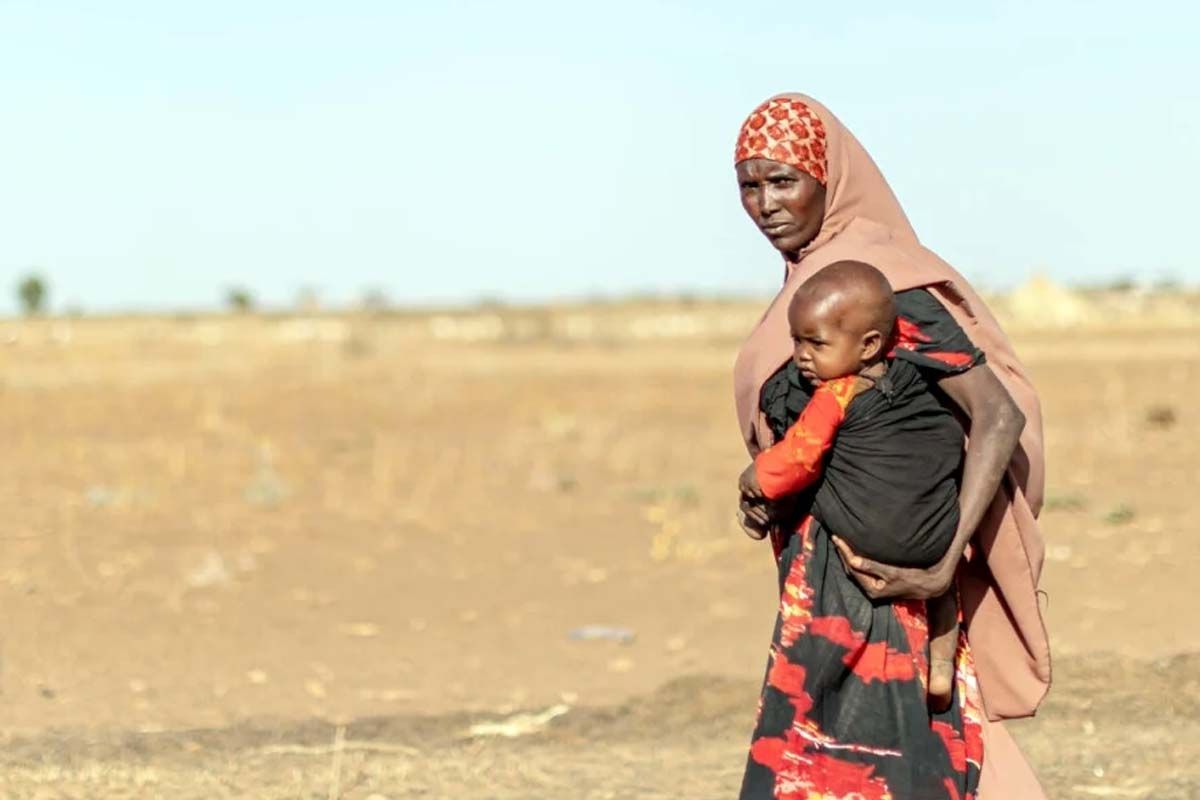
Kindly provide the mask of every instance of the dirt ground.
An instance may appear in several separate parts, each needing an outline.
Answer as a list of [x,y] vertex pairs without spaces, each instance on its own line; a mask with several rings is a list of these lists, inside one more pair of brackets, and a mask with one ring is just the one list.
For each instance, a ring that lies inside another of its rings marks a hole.
[[[0,323],[0,409],[5,423],[0,499],[10,511],[0,534],[0,797],[525,798],[730,797],[740,779],[775,603],[770,552],[733,525],[734,479],[744,464],[731,407],[729,372],[735,344],[726,337],[605,341],[541,339],[476,342],[414,337],[400,320],[160,320]],[[1056,659],[1056,685],[1039,718],[1013,725],[1054,798],[1198,798],[1200,786],[1200,620],[1191,610],[1200,558],[1190,492],[1200,478],[1200,338],[1196,329],[1143,328],[1014,333],[1044,400],[1049,461],[1044,586]],[[573,638],[582,626],[608,626],[617,640]]]

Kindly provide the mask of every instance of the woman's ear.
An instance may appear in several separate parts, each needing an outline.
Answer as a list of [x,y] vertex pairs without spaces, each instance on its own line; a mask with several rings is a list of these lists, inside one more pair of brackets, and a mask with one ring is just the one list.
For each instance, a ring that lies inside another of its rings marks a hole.
[[860,346],[861,361],[870,361],[878,357],[883,347],[883,336],[878,330],[871,330],[863,335]]

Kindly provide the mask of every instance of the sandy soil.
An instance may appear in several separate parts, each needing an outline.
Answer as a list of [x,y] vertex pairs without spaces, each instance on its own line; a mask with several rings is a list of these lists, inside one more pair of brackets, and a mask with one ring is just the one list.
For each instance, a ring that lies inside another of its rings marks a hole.
[[[758,687],[753,681],[691,675],[612,708],[575,708],[535,729],[519,726],[522,718],[462,713],[433,717],[371,717],[343,725],[314,721],[256,720],[214,730],[144,734],[113,731],[67,734],[57,732],[7,741],[0,757],[0,793],[10,798],[314,798],[490,798],[524,800],[559,798],[722,798],[736,796],[746,753],[746,731]],[[1072,658],[1058,668],[1060,684],[1037,719],[1012,724],[1018,740],[1037,765],[1051,798],[1144,798],[1194,800],[1200,783],[1200,685],[1200,657],[1183,656],[1152,663],[1104,657]],[[529,731],[513,738],[479,735],[481,723]]]
[[[77,321],[67,338],[50,326],[13,328],[0,349],[0,409],[7,424],[0,497],[11,510],[0,555],[0,705],[3,709],[0,797],[563,797],[727,797],[738,780],[773,614],[772,567],[766,547],[743,537],[733,524],[734,478],[744,465],[730,407],[730,341],[617,344],[413,342],[378,322],[337,337],[282,335],[279,322],[232,324],[217,337],[184,320],[110,326]],[[1200,798],[1196,723],[1200,670],[1200,623],[1190,609],[1200,557],[1190,497],[1200,475],[1200,420],[1190,399],[1200,387],[1200,338],[1193,329],[1016,335],[1043,396],[1049,457],[1045,587],[1057,662],[1057,686],[1039,719],[1018,725],[1017,733],[1056,797]],[[472,723],[549,709],[562,715],[515,739],[467,735]],[[581,641],[568,634],[584,625],[618,626],[632,641]]]

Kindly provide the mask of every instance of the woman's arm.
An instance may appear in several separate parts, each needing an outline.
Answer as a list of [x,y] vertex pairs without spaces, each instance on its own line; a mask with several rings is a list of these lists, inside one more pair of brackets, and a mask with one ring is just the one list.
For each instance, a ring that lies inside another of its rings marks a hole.
[[966,545],[992,501],[1018,443],[1025,421],[1023,413],[988,365],[982,364],[964,372],[943,378],[937,385],[970,419],[969,442],[964,462],[963,478],[960,490],[960,518],[954,539],[946,555],[935,565],[927,569],[900,568],[880,563],[854,553],[844,541],[834,537],[848,571],[856,578],[868,596],[875,598],[901,597],[911,599],[925,599],[940,595],[949,588]]

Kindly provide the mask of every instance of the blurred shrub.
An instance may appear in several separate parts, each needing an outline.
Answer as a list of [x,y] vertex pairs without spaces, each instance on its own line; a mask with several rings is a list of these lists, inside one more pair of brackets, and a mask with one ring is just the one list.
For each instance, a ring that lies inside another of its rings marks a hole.
[[44,310],[48,294],[47,282],[40,276],[36,274],[30,274],[20,281],[17,288],[18,297],[21,308],[26,315],[34,315],[39,314]]
[[1058,493],[1050,490],[1046,495],[1042,507],[1043,511],[1080,511],[1086,509],[1087,501],[1082,495],[1074,493]]
[[255,306],[254,298],[250,291],[243,287],[231,287],[226,291],[225,300],[228,309],[236,313],[245,313],[253,310]]
[[1111,525],[1122,525],[1131,522],[1135,516],[1135,512],[1133,508],[1125,504],[1121,504],[1116,508],[1109,512],[1104,517],[1104,521]]

